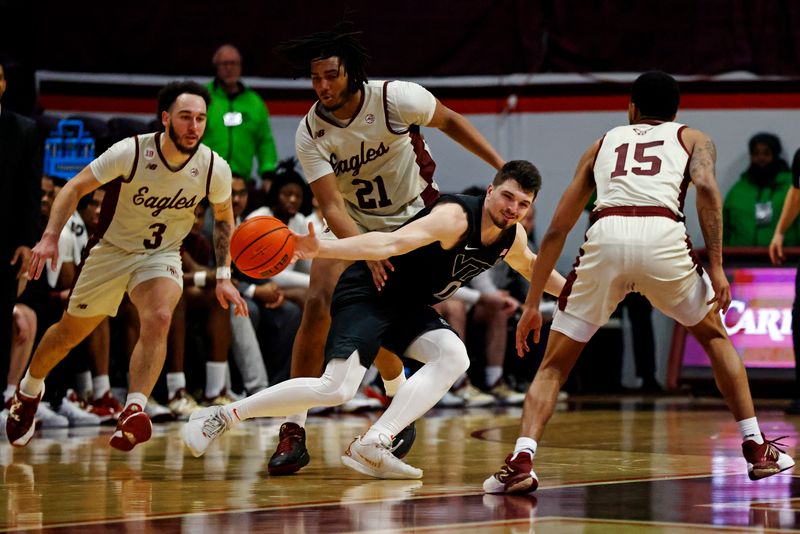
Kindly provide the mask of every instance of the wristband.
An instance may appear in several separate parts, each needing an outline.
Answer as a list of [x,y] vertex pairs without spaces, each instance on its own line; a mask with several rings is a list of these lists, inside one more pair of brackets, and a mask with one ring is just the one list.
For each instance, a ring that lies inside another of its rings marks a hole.
[[207,274],[205,270],[199,270],[193,273],[193,281],[195,286],[200,288],[205,287],[207,278]]
[[220,266],[222,267],[217,267],[216,272],[216,278],[219,279],[231,279],[231,268],[228,266]]
[[253,284],[249,286],[242,292],[242,293],[244,297],[251,299],[254,297],[256,290],[256,286],[257,285]]

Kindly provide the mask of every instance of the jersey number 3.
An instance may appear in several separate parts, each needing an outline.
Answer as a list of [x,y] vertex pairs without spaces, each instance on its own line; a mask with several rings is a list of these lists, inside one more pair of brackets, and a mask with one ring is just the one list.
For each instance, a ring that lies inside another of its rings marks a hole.
[[153,230],[152,239],[145,239],[143,242],[144,247],[147,249],[155,249],[159,247],[162,242],[164,232],[166,231],[167,227],[164,223],[155,223],[148,227]]
[[[643,166],[635,166],[630,169],[633,174],[644,176],[655,176],[661,171],[662,161],[660,157],[653,155],[647,155],[646,150],[664,145],[664,140],[645,143],[638,143],[634,145],[634,154],[633,159]],[[628,173],[625,167],[630,144],[626,143],[618,146],[614,151],[618,154],[615,168],[609,178],[613,178],[627,175]]]
[[[352,179],[352,185],[360,187],[356,192],[356,196],[358,200],[359,209],[373,209],[386,207],[391,205],[392,201],[388,198],[384,182],[382,177],[378,175],[371,181],[363,179]],[[373,192],[377,185],[378,195],[378,201],[374,198],[368,198]],[[375,186],[372,185],[374,181]]]

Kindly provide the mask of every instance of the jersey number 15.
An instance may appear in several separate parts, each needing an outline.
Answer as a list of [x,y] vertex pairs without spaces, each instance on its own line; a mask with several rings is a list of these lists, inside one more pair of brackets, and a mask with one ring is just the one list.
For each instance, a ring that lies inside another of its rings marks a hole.
[[[645,143],[638,143],[634,145],[634,153],[633,157],[634,161],[643,165],[633,167],[629,170],[635,175],[648,176],[652,176],[656,175],[661,171],[662,159],[655,155],[647,155],[646,150],[664,145],[664,140]],[[630,145],[628,142],[620,145],[613,151],[617,153],[617,159],[614,171],[611,173],[610,178],[625,176],[629,173],[625,168]]]

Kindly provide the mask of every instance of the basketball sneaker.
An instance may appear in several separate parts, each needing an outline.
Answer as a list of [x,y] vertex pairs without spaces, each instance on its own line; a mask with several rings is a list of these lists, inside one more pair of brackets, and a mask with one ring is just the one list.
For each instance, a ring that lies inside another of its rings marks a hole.
[[748,440],[742,443],[743,454],[747,462],[748,477],[752,480],[758,480],[784,471],[789,469],[795,465],[794,460],[781,449],[779,447],[786,447],[778,441],[788,436],[783,436],[773,440],[766,440],[762,434],[763,444],[758,444],[753,440]]
[[393,453],[397,458],[402,459],[407,455],[413,444],[416,438],[416,432],[415,423],[413,422],[395,436],[392,445]]
[[294,473],[309,463],[310,456],[306,447],[306,436],[304,428],[294,423],[288,422],[282,424],[279,431],[279,442],[276,450],[271,457],[268,463],[268,473],[273,476],[278,475],[286,475]]
[[8,440],[12,445],[20,447],[27,445],[35,431],[35,415],[44,392],[44,385],[38,397],[29,397],[23,394],[18,387],[11,401],[9,412],[6,422],[6,433]]
[[464,406],[469,407],[484,407],[496,404],[497,400],[494,396],[483,392],[468,381],[470,380],[465,380],[463,384],[453,392],[456,395],[464,400]]
[[379,443],[364,443],[361,436],[356,437],[347,448],[341,460],[344,465],[360,473],[380,479],[418,479],[423,477],[423,471],[405,463],[393,454],[395,448],[392,444],[391,440],[381,433]]
[[232,394],[225,389],[223,389],[219,394],[214,397],[208,397],[204,396],[202,402],[203,406],[209,407],[210,406],[218,406],[227,405],[239,399],[234,398]]
[[519,406],[523,404],[525,399],[525,393],[523,393],[513,390],[501,377],[494,386],[487,392],[494,397],[501,404],[507,406]]
[[196,458],[203,455],[214,440],[230,428],[232,423],[223,406],[210,406],[196,411],[190,416],[189,421],[181,428],[181,435],[184,442]]
[[531,453],[526,451],[520,451],[522,452],[509,454],[505,460],[505,464],[493,475],[485,480],[483,486],[484,492],[492,494],[501,493],[529,493],[535,491],[538,486],[538,479],[532,468],[533,459]]
[[167,406],[178,420],[187,421],[192,413],[199,408],[199,406],[195,399],[183,388],[180,388],[169,401]]
[[148,441],[152,434],[152,424],[150,419],[139,404],[131,404],[123,410],[119,417],[116,429],[109,442],[110,446],[125,452],[132,450],[135,445]]
[[100,413],[110,413],[110,420],[114,421],[118,421],[120,415],[123,410],[123,406],[110,389],[99,398],[92,400],[91,404],[93,413],[100,415]]

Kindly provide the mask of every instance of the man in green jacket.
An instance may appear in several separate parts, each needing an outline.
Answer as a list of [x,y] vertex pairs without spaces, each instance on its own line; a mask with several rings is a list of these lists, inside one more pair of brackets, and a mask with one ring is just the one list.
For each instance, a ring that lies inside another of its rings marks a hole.
[[[723,219],[724,223],[723,242],[724,246],[749,246],[768,247],[776,228],[787,193],[792,183],[792,175],[785,160],[781,156],[782,147],[778,137],[770,133],[758,133],[751,138],[748,145],[751,164],[727,193],[724,204]],[[784,246],[800,246],[800,221],[796,221],[785,231]]]
[[208,107],[208,116],[205,136],[203,142],[226,160],[231,166],[232,174],[244,177],[251,182],[254,158],[258,160],[257,173],[263,178],[268,177],[277,167],[277,154],[270,125],[267,107],[261,97],[252,89],[245,87],[241,81],[241,55],[233,45],[225,44],[218,48],[213,57],[212,61],[216,69],[216,78],[207,85],[211,96],[211,103]]

